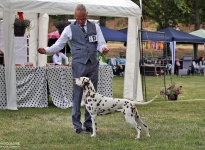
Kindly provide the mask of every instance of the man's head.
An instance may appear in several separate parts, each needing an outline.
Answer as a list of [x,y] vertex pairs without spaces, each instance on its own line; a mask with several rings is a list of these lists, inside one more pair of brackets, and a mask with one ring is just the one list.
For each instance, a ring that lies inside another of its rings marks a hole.
[[59,56],[59,52],[56,52],[56,55]]
[[75,15],[76,20],[79,25],[85,25],[85,23],[87,19],[87,14],[88,14],[84,5],[82,4],[78,4],[75,9],[74,15]]
[[120,57],[125,57],[125,55],[123,51],[122,51],[118,54],[120,54]]

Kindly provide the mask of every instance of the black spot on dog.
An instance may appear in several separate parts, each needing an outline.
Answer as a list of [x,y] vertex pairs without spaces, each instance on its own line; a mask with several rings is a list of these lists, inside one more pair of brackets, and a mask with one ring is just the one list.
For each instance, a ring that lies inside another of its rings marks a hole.
[[86,108],[89,110],[91,110],[91,107],[89,106]]
[[95,98],[95,94],[89,96],[92,98]]
[[102,100],[100,100],[97,104],[97,106],[100,106],[100,104]]

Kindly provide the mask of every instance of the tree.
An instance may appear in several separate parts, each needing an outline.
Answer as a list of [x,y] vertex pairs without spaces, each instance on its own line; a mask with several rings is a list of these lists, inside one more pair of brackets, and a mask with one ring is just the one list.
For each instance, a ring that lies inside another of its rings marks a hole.
[[[180,14],[184,12],[180,9],[178,9],[177,4],[173,1],[175,0],[151,0],[153,1],[147,0],[143,0],[142,3],[142,9],[143,19],[147,19],[147,18],[155,22],[157,22],[157,29],[160,29],[168,27],[176,27],[177,23],[178,24],[180,17],[179,13]],[[134,0],[134,2],[138,4],[139,2],[138,0]]]
[[[145,19],[147,18],[155,22],[158,24],[157,29],[159,29],[169,27],[176,27],[177,23],[181,23],[187,26],[194,24],[195,26],[195,30],[199,29],[200,28],[200,24],[204,24],[205,22],[205,4],[203,0],[151,0],[153,1],[147,0],[143,0],[142,3],[142,10],[143,18]],[[137,0],[133,0],[135,3],[139,5],[139,1]]]

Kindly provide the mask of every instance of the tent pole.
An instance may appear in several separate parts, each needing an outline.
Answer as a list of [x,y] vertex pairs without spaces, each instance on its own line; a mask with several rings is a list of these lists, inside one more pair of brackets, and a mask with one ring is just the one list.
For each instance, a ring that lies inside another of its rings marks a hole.
[[[37,50],[39,47],[39,22],[40,12],[39,14],[38,12],[37,17],[38,24],[37,29],[38,27],[37,32]],[[40,65],[39,64],[39,59],[38,55],[39,55],[36,49],[36,66]]]
[[193,55],[194,59],[197,59],[198,46],[197,42],[196,44],[195,42],[193,45]]

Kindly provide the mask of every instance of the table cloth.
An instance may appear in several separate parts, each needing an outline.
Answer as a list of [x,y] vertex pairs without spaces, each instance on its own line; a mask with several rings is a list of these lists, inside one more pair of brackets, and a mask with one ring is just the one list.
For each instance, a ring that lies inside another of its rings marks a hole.
[[0,109],[4,108],[7,104],[6,97],[6,90],[5,75],[5,69],[3,65],[0,65]]
[[[48,93],[47,89],[49,89],[49,93],[51,94],[52,101],[54,105],[60,108],[66,109],[67,108],[72,107],[72,87],[73,87],[71,67],[63,66],[57,66],[53,67],[16,67],[16,71],[17,101],[17,107],[48,107]],[[97,91],[101,94],[108,97],[113,97],[112,86],[112,82],[113,74],[111,66],[100,66],[99,71],[99,76],[98,87]],[[5,70],[4,66],[0,66],[0,109],[3,109],[7,105],[6,98]]]
[[[49,91],[51,95],[54,105],[60,108],[66,109],[67,108],[72,107],[72,90],[73,86],[72,77],[72,72],[71,67],[63,66],[56,66],[54,67],[47,67],[47,77],[48,81]],[[113,96],[112,87],[112,79],[113,75],[112,68],[111,66],[100,66],[99,69],[99,73],[98,90],[97,88],[98,93],[99,93],[105,96],[111,97]]]
[[[48,105],[47,87],[46,74],[46,67],[16,67],[16,73],[17,101],[17,107],[47,107]],[[0,109],[3,109],[6,105],[7,104],[6,97],[6,93],[5,74],[5,69],[2,65],[0,68]]]

